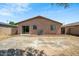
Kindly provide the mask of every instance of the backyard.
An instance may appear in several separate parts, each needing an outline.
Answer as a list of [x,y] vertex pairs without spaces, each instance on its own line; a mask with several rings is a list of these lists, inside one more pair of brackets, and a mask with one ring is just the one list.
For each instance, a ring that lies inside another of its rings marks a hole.
[[0,50],[6,50],[10,48],[19,49],[25,50],[27,47],[32,47],[41,51],[41,50],[45,50],[43,51],[49,56],[60,56],[58,55],[62,56],[66,55],[64,56],[70,56],[74,55],[75,56],[79,56],[79,37],[75,36],[67,35],[38,35],[40,36],[36,35],[17,35],[15,36],[2,39],[1,37],[0,41],[1,39],[0,44]]

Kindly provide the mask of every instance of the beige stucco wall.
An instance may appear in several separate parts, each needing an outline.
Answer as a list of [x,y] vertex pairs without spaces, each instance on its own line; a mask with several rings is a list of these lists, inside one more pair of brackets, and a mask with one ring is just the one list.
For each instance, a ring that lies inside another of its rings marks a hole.
[[0,35],[10,35],[15,34],[16,29],[11,27],[4,27],[0,26]]
[[[35,19],[29,20],[25,22],[19,23],[18,26],[18,33],[21,34],[22,34],[22,26],[30,26],[30,30],[29,34],[37,34],[37,31],[41,29],[43,30],[43,34],[60,34],[61,32],[61,24],[57,23],[58,22],[53,22],[49,20],[46,20],[41,18],[37,18]],[[51,31],[50,29],[50,25],[55,25],[56,26],[56,30],[55,31]],[[33,30],[33,25],[36,25],[37,26],[37,30]]]
[[[75,26],[71,26],[65,27],[65,34],[70,33],[68,34],[79,35],[79,25]],[[70,28],[70,32],[69,30]]]

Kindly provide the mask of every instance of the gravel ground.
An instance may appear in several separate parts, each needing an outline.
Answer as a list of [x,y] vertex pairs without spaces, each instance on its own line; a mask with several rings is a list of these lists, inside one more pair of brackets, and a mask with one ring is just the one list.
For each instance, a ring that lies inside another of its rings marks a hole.
[[44,36],[38,36],[24,35],[16,35],[18,36],[11,37],[0,41],[0,50],[5,50],[10,48],[19,49],[25,49],[27,47],[32,47],[40,50],[44,50],[46,54],[55,56],[56,55],[78,55],[79,57],[79,37],[72,36],[66,35],[58,35],[60,36],[55,35],[51,36],[53,35],[49,36],[42,35]]

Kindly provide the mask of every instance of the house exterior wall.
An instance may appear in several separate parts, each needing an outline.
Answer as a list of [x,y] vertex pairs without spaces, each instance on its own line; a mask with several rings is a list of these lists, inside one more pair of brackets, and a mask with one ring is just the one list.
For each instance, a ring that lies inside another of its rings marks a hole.
[[16,33],[15,31],[17,30],[11,27],[6,27],[0,26],[0,35],[12,35]]
[[[30,26],[29,32],[30,30],[29,34],[38,34],[36,33],[40,30],[43,30],[43,34],[61,34],[61,24],[48,20],[46,20],[41,18],[38,18],[34,19],[26,21],[19,23],[17,29],[18,27],[18,34],[22,34],[22,26]],[[50,25],[55,25],[56,26],[56,30],[55,31],[51,31],[50,29]],[[33,25],[36,25],[37,27],[37,29],[35,30],[33,29]]]
[[17,27],[13,27],[11,30],[11,35],[17,35],[18,31],[17,33]]
[[75,35],[79,35],[79,25],[75,26],[71,26],[65,27],[65,34],[70,34]]

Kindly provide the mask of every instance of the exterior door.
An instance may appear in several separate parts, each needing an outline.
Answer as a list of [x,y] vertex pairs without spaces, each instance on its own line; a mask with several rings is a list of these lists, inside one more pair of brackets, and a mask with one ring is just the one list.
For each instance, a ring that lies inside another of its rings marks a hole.
[[22,33],[25,34],[29,33],[29,26],[22,26]]

